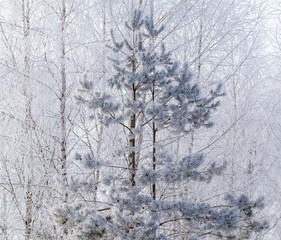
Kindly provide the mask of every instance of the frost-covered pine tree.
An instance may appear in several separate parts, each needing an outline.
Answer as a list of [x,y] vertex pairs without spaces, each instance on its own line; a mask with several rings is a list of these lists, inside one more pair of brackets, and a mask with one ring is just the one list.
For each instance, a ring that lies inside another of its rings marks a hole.
[[[110,47],[114,53],[111,59],[112,65],[116,72],[108,81],[108,89],[99,92],[91,81],[86,80],[81,83],[81,95],[77,97],[78,101],[95,114],[100,116],[100,122],[106,126],[109,131],[117,131],[123,139],[119,142],[120,148],[115,149],[114,159],[98,159],[89,154],[77,154],[76,158],[83,163],[89,169],[101,169],[103,174],[103,181],[98,183],[89,179],[73,180],[67,187],[74,192],[76,197],[72,204],[68,203],[57,208],[53,212],[55,222],[69,229],[69,236],[73,239],[150,239],[148,240],[177,238],[192,239],[245,239],[250,237],[252,232],[258,232],[266,227],[266,222],[259,222],[254,219],[255,211],[263,207],[262,198],[255,201],[249,200],[245,194],[237,198],[229,194],[225,198],[226,202],[213,206],[204,202],[190,202],[179,193],[176,198],[172,198],[162,189],[168,189],[169,184],[179,186],[186,181],[199,181],[207,183],[216,175],[220,175],[225,167],[225,163],[218,166],[214,163],[206,165],[202,154],[184,154],[179,158],[168,149],[172,149],[174,140],[189,134],[191,130],[212,126],[210,119],[212,113],[218,105],[218,97],[222,96],[220,85],[208,94],[203,94],[197,84],[192,83],[192,76],[187,63],[182,64],[173,60],[171,53],[166,51],[164,43],[156,41],[165,27],[156,27],[153,20],[153,15],[143,19],[143,12],[135,9],[130,20],[125,25],[129,37],[118,42],[112,30],[112,43]],[[180,236],[176,229],[172,229],[171,225],[176,222],[186,225],[186,236]],[[100,184],[99,201],[91,201],[91,195],[95,190],[95,184]],[[120,170],[111,175],[109,170],[113,165]],[[87,195],[87,199],[83,196],[83,192]],[[157,194],[159,188],[162,194]]]

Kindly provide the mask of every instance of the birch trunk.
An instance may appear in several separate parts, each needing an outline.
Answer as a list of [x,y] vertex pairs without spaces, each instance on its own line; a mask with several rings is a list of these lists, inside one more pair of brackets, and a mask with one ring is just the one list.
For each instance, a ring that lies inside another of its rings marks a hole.
[[[61,86],[60,107],[60,120],[61,136],[60,140],[61,150],[61,163],[62,177],[64,182],[67,183],[67,144],[66,123],[66,94],[67,86],[66,65],[66,54],[65,49],[66,41],[65,37],[66,25],[66,7],[65,0],[61,0],[62,5],[61,18],[61,55],[60,59],[61,65]],[[63,197],[65,202],[67,201],[68,194],[65,192]]]
[[33,178],[32,167],[34,163],[33,150],[33,145],[32,140],[33,132],[32,107],[32,94],[31,85],[30,70],[31,72],[30,61],[31,50],[30,41],[30,4],[29,0],[22,0],[22,21],[23,25],[24,51],[24,74],[23,93],[25,100],[25,117],[24,130],[26,138],[27,147],[25,156],[23,157],[24,165],[25,192],[25,222],[24,220],[25,228],[25,240],[29,240],[31,238],[33,218],[33,203],[32,186]]

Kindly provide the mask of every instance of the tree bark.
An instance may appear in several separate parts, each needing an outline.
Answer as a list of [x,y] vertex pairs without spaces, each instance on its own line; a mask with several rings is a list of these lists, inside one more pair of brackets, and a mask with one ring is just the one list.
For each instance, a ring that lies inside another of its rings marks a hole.
[[[66,65],[66,54],[65,49],[66,41],[65,37],[66,25],[66,7],[65,0],[62,0],[61,25],[61,55],[60,59],[61,63],[61,86],[60,107],[60,116],[61,138],[60,142],[61,148],[61,161],[62,177],[64,182],[67,183],[67,144],[66,123],[66,92],[67,86]],[[64,201],[68,201],[67,200],[68,195],[66,191],[64,194]]]
[[26,137],[27,148],[26,149],[26,156],[28,157],[23,157],[24,163],[24,167],[25,177],[24,175],[25,183],[25,218],[24,222],[25,226],[25,240],[29,240],[31,238],[33,217],[33,209],[32,184],[33,180],[32,167],[30,167],[34,164],[33,149],[33,144],[32,140],[33,136],[32,106],[32,98],[30,73],[31,69],[30,62],[30,43],[30,4],[29,0],[22,0],[22,12],[23,34],[25,47],[24,52],[24,74],[23,93],[25,100],[25,118],[24,129]]

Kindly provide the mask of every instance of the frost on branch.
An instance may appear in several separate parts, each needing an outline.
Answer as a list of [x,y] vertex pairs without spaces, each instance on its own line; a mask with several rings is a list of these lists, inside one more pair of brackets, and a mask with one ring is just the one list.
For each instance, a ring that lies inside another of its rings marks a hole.
[[163,167],[161,176],[162,176],[161,180],[165,182],[170,183],[180,182],[193,180],[194,181],[202,181],[209,182],[212,178],[213,176],[217,175],[221,175],[227,164],[225,162],[224,164],[220,166],[216,166],[216,164],[212,163],[207,169],[201,170],[198,169],[204,161],[204,157],[203,154],[192,154],[194,155],[189,155],[180,159],[176,164],[170,163]]

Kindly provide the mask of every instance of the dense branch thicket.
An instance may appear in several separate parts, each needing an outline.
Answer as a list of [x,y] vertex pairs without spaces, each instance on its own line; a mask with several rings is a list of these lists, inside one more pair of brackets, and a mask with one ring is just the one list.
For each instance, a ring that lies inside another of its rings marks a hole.
[[[254,1],[250,0],[124,0],[120,1],[98,0],[1,0],[0,27],[0,130],[0,239],[34,240],[91,239],[162,239],[184,240],[191,239],[279,239],[281,218],[280,203],[280,110],[280,78],[279,69],[280,41],[276,27],[280,22],[274,13],[281,7],[275,1],[265,0]],[[264,219],[270,222],[268,230],[260,231],[268,226]],[[266,196],[264,200],[258,196]]]

